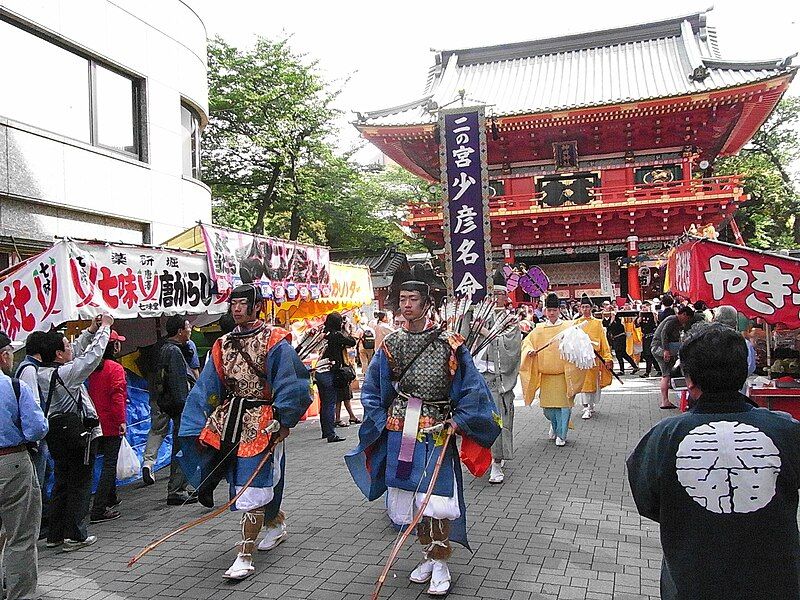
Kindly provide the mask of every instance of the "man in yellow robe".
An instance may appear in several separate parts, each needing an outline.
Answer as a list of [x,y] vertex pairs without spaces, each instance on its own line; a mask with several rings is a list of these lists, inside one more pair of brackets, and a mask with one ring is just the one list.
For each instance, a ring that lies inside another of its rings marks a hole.
[[522,348],[520,373],[525,404],[529,405],[533,402],[535,394],[539,391],[540,404],[552,427],[552,435],[557,446],[565,446],[572,405],[575,396],[582,388],[586,373],[561,357],[557,336],[576,324],[572,321],[565,321],[560,318],[559,298],[551,292],[545,300],[545,320],[537,324],[524,340]]
[[595,358],[595,366],[587,372],[584,384],[579,395],[583,406],[582,419],[590,419],[595,413],[595,406],[599,402],[602,388],[611,384],[612,380],[611,370],[613,366],[613,360],[605,329],[601,320],[592,316],[592,311],[595,307],[587,295],[583,294],[580,305],[581,317],[575,320],[575,324],[585,323],[582,328],[588,335],[597,354]]

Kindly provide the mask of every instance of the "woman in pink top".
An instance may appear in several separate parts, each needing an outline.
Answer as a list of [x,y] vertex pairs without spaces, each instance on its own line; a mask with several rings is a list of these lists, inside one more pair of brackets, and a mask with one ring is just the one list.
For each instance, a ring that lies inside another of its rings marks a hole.
[[90,516],[91,523],[114,520],[122,515],[114,508],[120,504],[116,495],[116,466],[122,439],[126,431],[126,414],[127,392],[124,368],[114,360],[125,338],[112,330],[104,357],[96,369],[88,378],[88,390],[97,412],[102,432],[99,442],[98,453],[103,455],[103,465]]

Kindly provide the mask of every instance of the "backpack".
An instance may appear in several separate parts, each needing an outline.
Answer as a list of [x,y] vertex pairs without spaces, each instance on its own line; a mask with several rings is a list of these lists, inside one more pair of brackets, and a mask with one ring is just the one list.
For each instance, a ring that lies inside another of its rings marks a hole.
[[375,350],[375,336],[374,332],[370,329],[365,328],[363,331],[362,341],[362,345],[364,349],[369,350]]

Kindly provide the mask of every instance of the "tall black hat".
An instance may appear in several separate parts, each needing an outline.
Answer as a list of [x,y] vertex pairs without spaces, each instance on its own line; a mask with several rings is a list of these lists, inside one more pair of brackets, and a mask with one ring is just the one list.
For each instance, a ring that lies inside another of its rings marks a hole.
[[493,283],[492,287],[494,291],[503,291],[508,292],[507,281],[505,276],[502,270],[498,269],[493,273],[492,280]]
[[421,281],[413,280],[408,280],[400,284],[399,289],[401,291],[413,291],[418,292],[424,297],[429,297],[430,293],[430,289],[429,285]]
[[560,308],[560,302],[559,298],[556,294],[551,292],[546,296],[544,304],[545,308]]
[[586,293],[583,293],[580,300],[580,305],[587,305],[594,306],[594,304],[591,299],[590,299]]
[[248,300],[248,310],[252,311],[255,306],[260,305],[263,301],[263,296],[260,287],[249,283],[237,286],[233,289],[230,296],[230,300],[242,298]]

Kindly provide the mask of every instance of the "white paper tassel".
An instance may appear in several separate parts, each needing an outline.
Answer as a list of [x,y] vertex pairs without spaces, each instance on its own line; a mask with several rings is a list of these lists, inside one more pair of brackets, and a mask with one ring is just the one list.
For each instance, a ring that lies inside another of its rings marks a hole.
[[594,352],[591,340],[586,332],[581,327],[572,327],[563,333],[559,346],[560,353],[562,358],[583,370],[591,369],[595,363],[595,359]]

